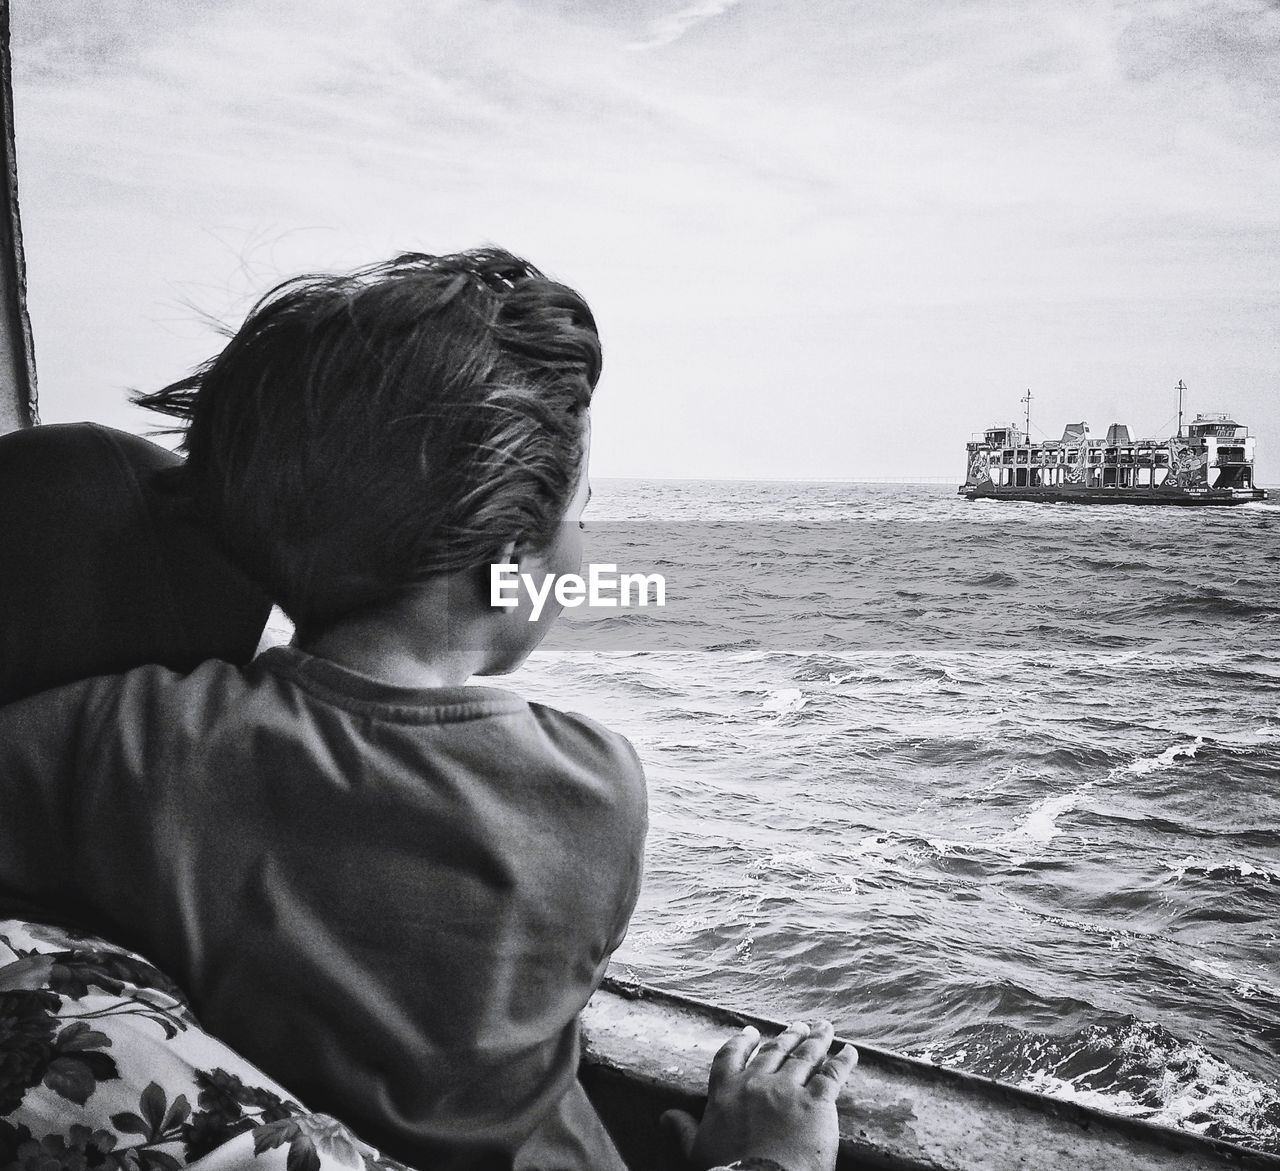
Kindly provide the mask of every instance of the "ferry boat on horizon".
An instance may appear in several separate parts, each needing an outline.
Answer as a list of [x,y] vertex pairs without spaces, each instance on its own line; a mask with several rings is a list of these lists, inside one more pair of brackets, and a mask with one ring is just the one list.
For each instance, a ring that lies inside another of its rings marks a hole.
[[1111,423],[1104,438],[1091,438],[1087,422],[1067,424],[1060,440],[1033,441],[1030,436],[1030,390],[1022,400],[1027,406],[1024,429],[1011,424],[993,426],[967,444],[967,475],[958,492],[969,500],[992,499],[1050,503],[1204,505],[1232,505],[1266,500],[1268,493],[1254,484],[1254,436],[1228,413],[1202,413],[1183,428],[1181,403],[1185,386],[1180,380],[1177,434],[1166,438],[1132,438],[1127,424]]

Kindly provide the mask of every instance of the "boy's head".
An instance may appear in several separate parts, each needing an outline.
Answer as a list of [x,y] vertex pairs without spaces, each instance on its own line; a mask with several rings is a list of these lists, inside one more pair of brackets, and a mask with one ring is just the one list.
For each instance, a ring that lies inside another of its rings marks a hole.
[[303,277],[284,283],[261,300],[222,352],[188,378],[137,401],[185,420],[186,463],[175,484],[236,562],[262,584],[307,637],[366,607],[392,600],[429,577],[488,564],[512,540],[533,547],[552,540],[582,477],[590,400],[602,366],[595,320],[581,296],[510,253],[489,248],[444,256],[409,254],[350,275]]

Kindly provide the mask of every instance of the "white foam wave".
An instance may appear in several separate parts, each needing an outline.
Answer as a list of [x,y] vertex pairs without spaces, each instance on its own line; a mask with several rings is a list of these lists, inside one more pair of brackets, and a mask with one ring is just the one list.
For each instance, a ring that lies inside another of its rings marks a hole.
[[661,946],[682,941],[692,935],[713,930],[718,925],[709,915],[700,914],[630,933],[626,941],[626,951],[636,955],[648,955]]
[[827,877],[823,874],[821,861],[814,849],[802,848],[787,850],[775,850],[753,859],[748,866],[748,874],[754,876],[770,873],[796,877],[808,878]]
[[798,688],[783,688],[768,692],[760,705],[763,710],[782,715],[799,711],[806,705],[807,699]]
[[1171,745],[1155,756],[1137,758],[1126,767],[1125,771],[1131,774],[1141,776],[1173,767],[1181,759],[1190,759],[1195,757],[1199,748],[1204,744],[1203,737],[1197,735],[1192,743]]
[[891,831],[886,833],[872,834],[862,837],[852,852],[854,858],[876,857],[887,859],[902,857],[908,850],[908,844],[906,839]]
[[978,842],[936,837],[925,839],[927,845],[941,859],[957,856],[966,856],[993,855],[1017,864],[1024,860],[1021,852],[995,840],[987,840]]
[[1106,784],[1126,776],[1144,776],[1173,767],[1181,760],[1193,758],[1204,742],[1203,737],[1197,735],[1193,742],[1172,744],[1154,756],[1138,757],[1128,763],[1111,769],[1101,782],[1094,781],[1088,782],[1066,793],[1044,799],[1030,811],[1021,824],[1012,831],[1013,835],[1044,843],[1049,842],[1061,832],[1056,822],[1063,814],[1074,810],[1097,784]]
[[941,858],[957,855],[971,854],[983,851],[984,847],[977,844],[952,839],[940,838],[927,838],[926,841],[929,847]]
[[1261,996],[1280,1000],[1280,986],[1263,979],[1256,979],[1244,974],[1236,967],[1221,959],[1202,959],[1192,958],[1187,961],[1189,967],[1210,976],[1231,989],[1233,993],[1243,999],[1254,999]]
[[[1280,740],[1280,724],[1265,723],[1250,731],[1236,733],[1228,742],[1228,746],[1246,749],[1262,745],[1268,745]],[[1277,715],[1280,716],[1280,709],[1277,709]]]
[[1180,880],[1189,872],[1213,879],[1240,880],[1254,880],[1269,884],[1280,884],[1280,872],[1240,859],[1231,859],[1218,861],[1190,856],[1178,862],[1167,862],[1166,866],[1174,872],[1176,878]]
[[1118,1028],[1097,1024],[1062,1039],[1010,1030],[980,1031],[952,1045],[925,1055],[927,1059],[948,1066],[958,1066],[1060,1099],[1232,1141],[1269,1144],[1280,1138],[1280,1085],[1235,1068],[1196,1043],[1183,1041],[1155,1023],[1132,1019]]
[[1020,825],[1011,832],[1015,835],[1046,844],[1061,832],[1056,824],[1058,817],[1074,809],[1093,786],[1095,782],[1089,782],[1065,794],[1043,800],[1030,812]]
[[854,864],[855,877],[849,877],[850,887],[856,893],[858,880],[876,886],[882,880],[888,880],[894,872],[900,872],[901,868],[910,867],[921,852],[921,840],[893,831],[864,835],[848,852],[846,860]]
[[1278,1132],[1273,1120],[1280,1109],[1280,1090],[1242,1071],[1235,1069],[1195,1043],[1178,1043],[1146,1023],[1136,1022],[1117,1039],[1120,1050],[1141,1067],[1152,1069],[1158,1076],[1138,1095],[1124,1089],[1090,1086],[1088,1073],[1066,1080],[1047,1070],[1036,1071],[1022,1081],[1022,1086],[1050,1095],[1190,1131],[1237,1139],[1244,1133],[1270,1140]]

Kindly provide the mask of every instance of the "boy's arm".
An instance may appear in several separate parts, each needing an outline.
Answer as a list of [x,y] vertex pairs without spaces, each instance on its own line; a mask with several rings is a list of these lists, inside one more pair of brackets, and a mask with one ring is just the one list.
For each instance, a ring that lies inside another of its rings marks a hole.
[[602,978],[610,958],[624,940],[641,891],[643,876],[644,851],[648,828],[647,784],[642,763],[629,740],[615,733],[607,733],[616,743],[619,795],[616,817],[621,830],[620,848],[618,854],[625,869],[616,908],[615,928],[597,979]]
[[[615,873],[610,879],[601,874],[602,889],[612,891],[613,930],[593,977],[588,996],[598,988],[612,956],[625,939],[642,885],[645,842],[648,828],[647,787],[643,767],[629,740],[577,715],[572,718],[607,744],[601,764],[611,775],[613,803],[601,831],[605,836],[591,851]],[[515,1170],[551,1166],[607,1171],[625,1171],[625,1164],[576,1076],[555,1109],[516,1155]]]

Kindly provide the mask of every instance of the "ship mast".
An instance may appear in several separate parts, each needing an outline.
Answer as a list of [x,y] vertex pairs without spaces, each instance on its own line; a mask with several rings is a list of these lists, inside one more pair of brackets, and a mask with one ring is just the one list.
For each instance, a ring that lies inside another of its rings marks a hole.
[[1030,427],[1030,404],[1033,397],[1030,388],[1028,388],[1025,395],[1021,400],[1025,406],[1025,432],[1027,445],[1031,446]]
[[1184,382],[1180,379],[1175,389],[1178,391],[1178,421],[1177,438],[1182,438],[1183,399],[1183,395],[1186,389]]

